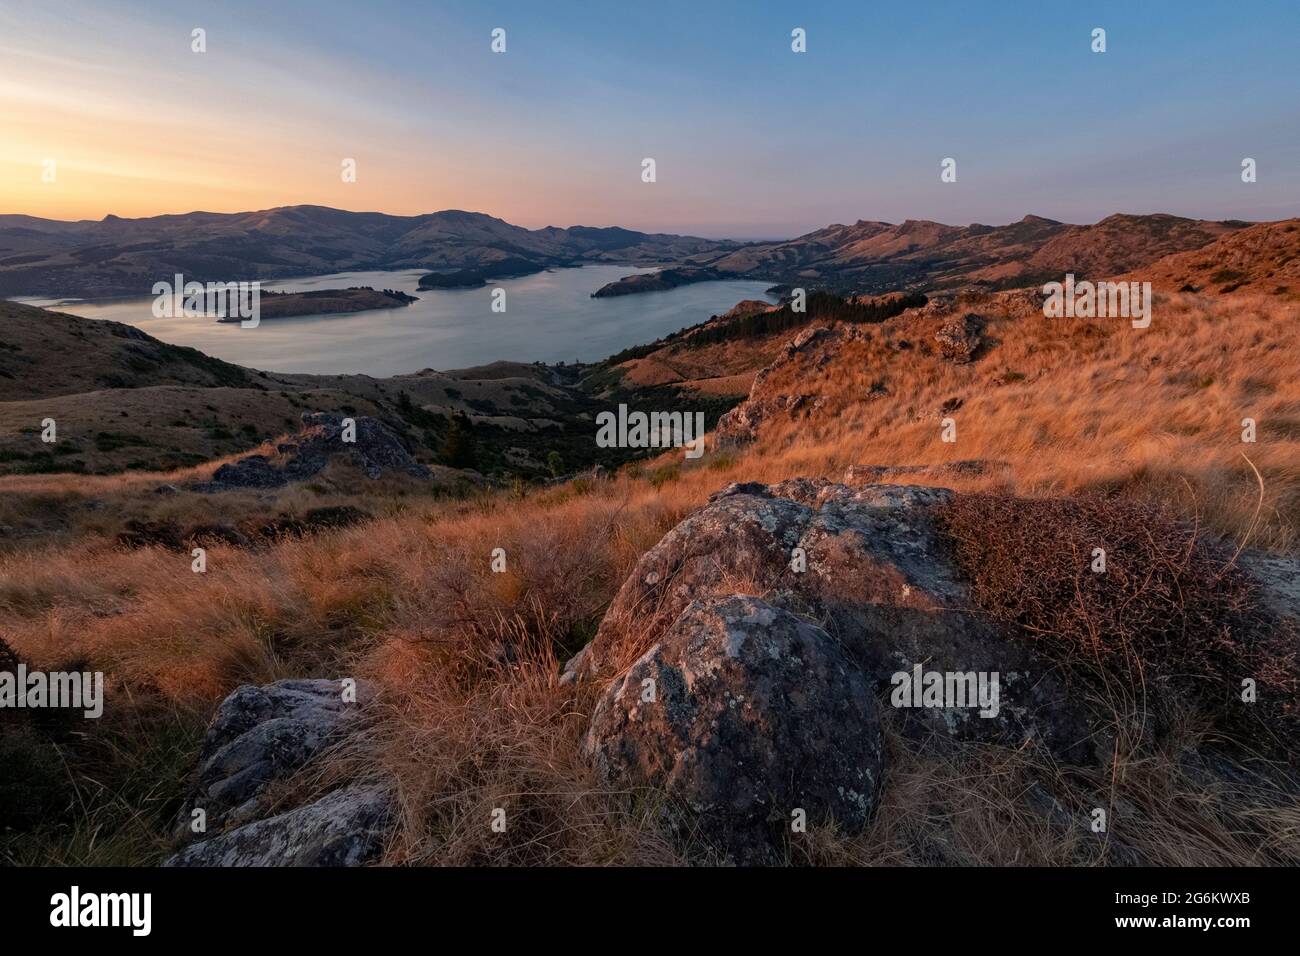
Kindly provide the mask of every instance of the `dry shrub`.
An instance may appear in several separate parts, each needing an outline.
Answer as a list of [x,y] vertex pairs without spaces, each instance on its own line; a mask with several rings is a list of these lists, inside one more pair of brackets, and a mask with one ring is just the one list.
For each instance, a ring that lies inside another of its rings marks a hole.
[[[1060,766],[1042,749],[966,743],[941,751],[917,749],[898,733],[891,713],[885,713],[886,768],[878,808],[863,833],[851,836],[828,828],[811,828],[806,839],[790,845],[790,862],[819,865],[984,866],[1243,866],[1300,864],[1300,803],[1296,800],[1295,781],[1274,765],[1203,756],[1202,747],[1210,742],[1194,724],[1181,722],[1169,744],[1150,747],[1140,754],[1118,753],[1097,767]],[[1106,810],[1108,829],[1100,834],[1091,829],[1095,809]]]
[[[1169,693],[1188,699],[1226,725],[1262,727],[1284,744],[1298,724],[1296,702],[1300,684],[1294,629],[1270,617],[1258,599],[1258,586],[1234,564],[1234,555],[1158,505],[1121,498],[1028,499],[996,494],[957,495],[939,515],[960,565],[971,581],[971,600],[997,623],[1023,634],[1049,656],[1072,666],[1074,672],[1103,679],[1111,696],[1129,692],[1140,713]],[[1243,707],[1240,696],[1244,678],[1256,681],[1259,702]],[[1092,571],[1097,547],[1105,551],[1105,572]],[[1118,688],[1109,677],[1121,677]]]

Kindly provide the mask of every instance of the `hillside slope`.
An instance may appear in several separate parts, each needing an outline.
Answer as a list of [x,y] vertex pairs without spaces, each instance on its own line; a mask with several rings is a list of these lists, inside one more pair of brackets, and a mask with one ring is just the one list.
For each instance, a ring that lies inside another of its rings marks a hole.
[[[277,784],[273,796],[327,809],[356,782],[383,782],[394,812],[364,859],[393,865],[666,864],[733,859],[778,863],[1128,865],[1295,864],[1295,742],[1270,715],[1294,718],[1295,660],[1276,621],[1255,641],[1260,599],[1234,567],[1255,566],[1257,547],[1293,579],[1300,518],[1300,394],[1294,373],[1300,306],[1271,297],[1159,295],[1149,329],[1118,321],[1048,321],[1032,293],[940,297],[877,323],[814,322],[772,348],[767,336],[732,337],[728,361],[763,361],[749,396],[692,461],[673,451],[606,476],[438,497],[386,482],[200,495],[154,490],[189,473],[0,476],[0,639],[23,660],[52,669],[75,659],[106,672],[108,709],[89,731],[58,738],[58,761],[42,728],[4,736],[46,812],[0,833],[0,858],[16,862],[159,862],[173,853],[177,809],[204,775],[203,729],[225,695],[289,678],[357,678],[379,691],[366,733]],[[886,680],[899,661],[1006,675],[1004,721],[930,719],[892,709]],[[631,714],[619,662],[637,656],[633,677],[690,673],[691,681],[660,680],[660,700],[687,704]],[[704,810],[706,824],[668,825],[658,811],[671,803]],[[808,833],[791,839],[783,808],[812,799]],[[466,369],[464,383],[508,383],[522,368]],[[1261,709],[1242,708],[1240,674],[1261,675]],[[189,543],[203,531],[208,571],[191,574]],[[1106,575],[1084,571],[1096,540],[1110,553]],[[1112,808],[1106,835],[1088,827],[1094,807]],[[561,669],[584,646],[596,672]],[[500,806],[512,823],[503,835],[483,825]],[[772,800],[708,800],[710,793],[772,794]],[[265,859],[267,841],[248,840],[243,859]],[[701,335],[699,367],[723,360]],[[1256,442],[1241,442],[1244,416],[1259,422]],[[699,774],[667,774],[684,752]],[[686,339],[659,359],[691,361]],[[793,545],[806,549],[807,573],[791,567]],[[815,811],[829,805],[843,825],[829,828]]]
[[1195,251],[1169,255],[1130,274],[1129,279],[1152,281],[1156,288],[1172,291],[1178,290],[1208,294],[1242,293],[1255,295],[1300,296],[1300,218],[1276,222],[1262,223],[1229,234]]

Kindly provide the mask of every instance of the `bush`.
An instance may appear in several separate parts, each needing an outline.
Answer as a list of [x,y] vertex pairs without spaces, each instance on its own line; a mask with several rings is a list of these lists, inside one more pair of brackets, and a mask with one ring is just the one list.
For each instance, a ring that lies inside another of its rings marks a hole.
[[[1300,688],[1295,633],[1265,612],[1257,598],[1257,585],[1233,563],[1232,552],[1203,538],[1196,527],[1177,520],[1161,506],[1117,498],[1032,499],[976,494],[958,496],[940,511],[940,521],[950,539],[959,565],[970,579],[973,602],[996,622],[1021,634],[1049,656],[1093,677],[1120,674],[1143,706],[1172,690],[1224,723],[1261,720],[1278,735],[1300,728],[1295,702]],[[1242,681],[1255,680],[1258,703],[1242,704]],[[1105,572],[1093,571],[1096,547],[1105,550]]]
[[[10,831],[23,831],[65,810],[69,797],[66,775],[53,744],[33,724],[29,712],[14,710],[0,710],[0,834]],[[16,673],[21,658],[4,640],[0,637],[0,672]]]
[[443,464],[455,468],[477,468],[477,450],[472,424],[466,414],[460,411],[452,419],[449,427],[441,442],[438,453]]

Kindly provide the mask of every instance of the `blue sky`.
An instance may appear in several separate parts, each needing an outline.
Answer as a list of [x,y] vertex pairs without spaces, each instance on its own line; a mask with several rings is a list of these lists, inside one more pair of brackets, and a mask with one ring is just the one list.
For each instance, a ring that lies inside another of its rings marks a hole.
[[[0,4],[0,111],[14,135],[0,144],[0,211],[68,218],[247,208],[302,202],[403,213],[467,207],[529,226],[592,224],[743,237],[778,237],[855,219],[1005,223],[1030,213],[1084,223],[1115,212],[1165,211],[1209,218],[1269,219],[1300,215],[1300,3],[847,2],[807,3],[327,2],[118,3],[111,0],[3,0]],[[46,155],[59,157],[66,172],[59,191],[32,187],[31,174]],[[358,159],[358,182],[343,185],[337,173],[342,156]],[[1242,184],[1239,163],[1246,155],[1258,160],[1258,183]],[[190,30],[201,25],[208,33],[208,53],[190,53]],[[807,29],[808,53],[790,52],[792,28]],[[957,159],[957,183],[940,183],[939,162]],[[507,30],[507,53],[489,51],[492,28]],[[1092,28],[1107,30],[1107,53],[1090,52]],[[656,159],[658,182],[641,183],[640,162]]]

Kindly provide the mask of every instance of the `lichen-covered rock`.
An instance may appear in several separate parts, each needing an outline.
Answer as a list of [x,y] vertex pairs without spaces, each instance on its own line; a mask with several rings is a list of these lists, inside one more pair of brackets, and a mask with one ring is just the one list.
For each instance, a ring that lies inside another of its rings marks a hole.
[[[166,866],[316,866],[357,865],[371,861],[380,853],[389,825],[394,821],[392,785],[381,781],[339,787],[315,800],[272,816],[274,784],[287,781],[329,747],[345,741],[355,746],[365,726],[360,709],[370,690],[362,684],[354,702],[341,680],[282,680],[263,687],[242,685],[221,703],[201,746],[195,784],[178,817],[175,834],[178,844],[204,837],[179,851]],[[196,818],[204,822],[200,834],[193,831]]]
[[328,680],[284,680],[260,688],[247,684],[236,689],[219,707],[201,746],[194,788],[177,821],[177,837],[193,838],[190,825],[195,808],[204,811],[209,832],[253,820],[265,812],[263,797],[271,783],[286,779],[331,743],[339,740],[353,727],[359,705],[344,702],[341,682]]
[[729,596],[692,602],[639,660],[606,690],[592,717],[585,747],[606,784],[623,790],[649,786],[669,797],[668,820],[738,863],[774,863],[799,811],[809,826],[831,819],[850,832],[864,827],[874,803],[881,773],[881,729],[873,686],[840,645],[824,630],[753,597]]
[[882,696],[890,693],[895,676],[921,665],[928,672],[998,675],[999,706],[995,716],[983,716],[971,706],[908,707],[901,716],[904,730],[918,738],[972,739],[1018,745],[1030,740],[1044,743],[1061,756],[1081,760],[1094,758],[1085,710],[1067,691],[1055,670],[1023,642],[997,632],[972,611],[967,585],[952,561],[933,517],[934,509],[954,494],[946,489],[895,485],[848,486],[819,480],[794,479],[773,485],[737,484],[722,490],[643,555],[613,601],[594,640],[572,670],[576,678],[618,675],[658,641],[691,601],[715,595],[746,593],[819,623],[844,646]]
[[970,362],[982,343],[983,321],[976,314],[967,314],[959,317],[954,316],[947,320],[936,334],[936,340],[943,358],[955,364],[965,364]]
[[184,848],[163,865],[170,867],[305,866],[317,867],[362,865],[375,861],[381,854],[393,815],[392,793],[385,787],[376,785],[356,785],[335,790],[316,801],[281,814],[245,825]]

